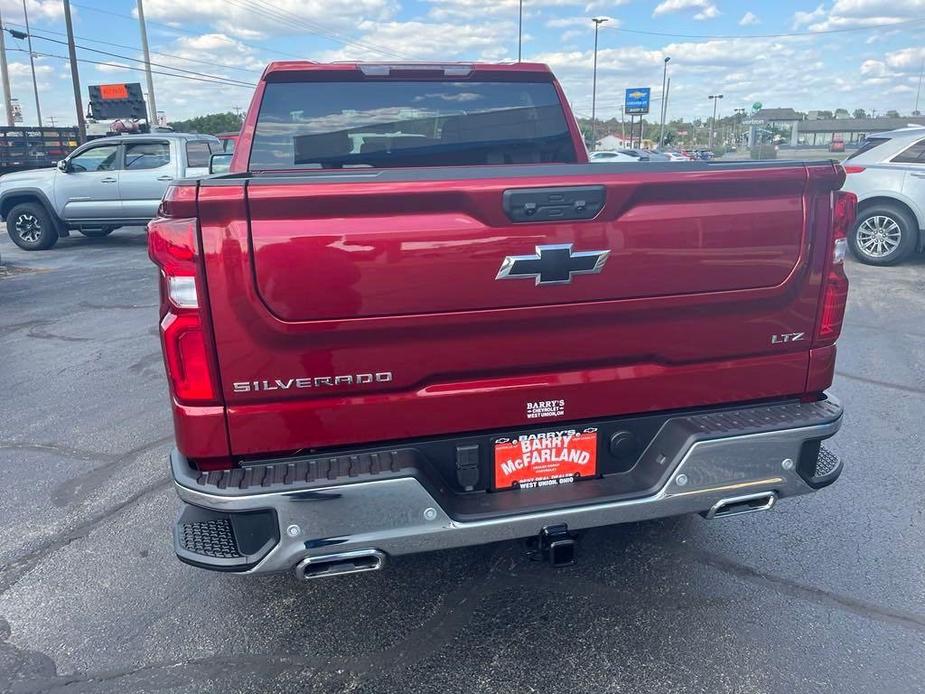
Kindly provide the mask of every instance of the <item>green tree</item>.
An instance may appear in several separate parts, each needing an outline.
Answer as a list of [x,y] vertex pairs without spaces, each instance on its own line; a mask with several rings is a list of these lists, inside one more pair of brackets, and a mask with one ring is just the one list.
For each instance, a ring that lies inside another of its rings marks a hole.
[[900,114],[895,110],[889,110],[886,112],[886,116],[890,118],[899,118]]
[[868,117],[866,112],[864,109],[858,108],[853,111],[853,118],[858,119],[864,119]]
[[242,117],[232,112],[226,112],[203,115],[186,120],[170,122],[169,124],[176,132],[187,132],[205,134],[215,134],[225,132],[235,132],[240,130],[242,123]]

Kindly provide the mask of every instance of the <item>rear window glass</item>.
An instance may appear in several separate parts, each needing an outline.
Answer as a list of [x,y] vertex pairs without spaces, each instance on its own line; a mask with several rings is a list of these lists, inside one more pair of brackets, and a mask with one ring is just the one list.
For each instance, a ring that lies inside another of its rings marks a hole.
[[191,140],[186,142],[187,166],[192,167],[209,167],[212,150],[208,141],[200,140]]
[[925,163],[925,139],[924,139],[917,142],[892,159],[893,162],[902,163]]
[[846,158],[846,161],[854,158],[888,141],[890,138],[866,138],[861,145],[856,151]]
[[310,168],[444,166],[519,163],[574,163],[576,154],[556,91],[551,83],[515,82],[468,82],[390,81],[386,82],[313,82],[269,83],[266,88],[257,121],[250,159],[251,170]]

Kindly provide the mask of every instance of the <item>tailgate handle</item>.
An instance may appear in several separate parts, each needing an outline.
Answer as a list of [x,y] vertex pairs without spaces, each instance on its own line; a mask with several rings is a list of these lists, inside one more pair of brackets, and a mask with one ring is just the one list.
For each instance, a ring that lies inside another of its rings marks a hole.
[[510,189],[503,192],[503,209],[510,220],[515,223],[571,220],[587,220],[595,218],[603,207],[605,199],[605,186],[574,186],[568,187]]

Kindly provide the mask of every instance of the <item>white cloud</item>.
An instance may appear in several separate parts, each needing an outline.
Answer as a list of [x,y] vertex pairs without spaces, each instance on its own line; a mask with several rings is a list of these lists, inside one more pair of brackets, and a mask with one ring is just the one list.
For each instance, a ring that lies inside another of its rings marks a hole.
[[[27,7],[31,21],[39,21],[43,19],[56,20],[63,16],[63,3],[58,0],[27,0]],[[21,0],[0,0],[0,8],[5,16],[13,21],[18,21],[22,16],[23,8],[23,4]],[[72,14],[77,13],[72,7]]]
[[[712,111],[706,95],[719,92],[726,96],[720,104],[720,111],[749,106],[757,100],[772,105],[817,108],[821,95],[844,91],[867,92],[854,76],[846,73],[844,79],[832,73],[823,62],[818,41],[810,38],[800,37],[783,39],[722,39],[676,42],[656,48],[633,46],[600,49],[598,56],[598,111],[603,117],[619,116],[624,90],[631,87],[651,85],[656,114],[660,101],[659,91],[664,57],[670,55],[669,73],[672,77],[669,117],[706,115]],[[559,77],[575,110],[582,115],[590,114],[592,50],[565,50],[542,53],[530,58],[548,63]]]
[[792,27],[796,29],[812,23],[817,20],[825,16],[826,12],[823,4],[821,4],[814,10],[809,12],[803,11],[798,11],[793,14]]
[[827,13],[821,4],[814,13],[796,13],[795,17],[801,14],[812,15],[806,23],[811,31],[823,31],[837,29],[893,24],[911,20],[922,19],[925,14],[925,0],[836,0]]
[[[400,55],[406,60],[468,60],[477,59],[489,61],[509,59],[516,53],[516,21],[495,21],[483,24],[469,24],[414,21],[396,22],[362,22],[359,28],[363,31],[358,41],[365,45],[373,45]],[[339,49],[323,52],[319,57],[323,60],[369,60],[369,54],[361,47],[345,46]]]
[[751,11],[747,11],[737,23],[741,26],[748,26],[755,25],[760,23],[760,18]]
[[[426,0],[432,6],[428,14],[430,18],[441,21],[461,18],[471,22],[474,18],[489,16],[518,18],[519,0]],[[601,8],[626,4],[629,0],[566,0],[524,0],[524,14],[535,14],[539,10],[551,8],[579,7],[588,13]]]
[[362,21],[385,21],[393,18],[399,10],[399,0],[309,0],[252,0],[246,3],[228,3],[223,0],[194,0],[190,2],[179,2],[175,0],[145,0],[145,18],[182,26],[194,23],[203,23],[241,38],[310,34],[326,37],[344,38],[354,32],[356,24]]
[[665,14],[690,10],[697,10],[694,19],[701,20],[718,17],[721,14],[713,1],[709,0],[665,0],[656,6],[653,12],[653,17],[657,17]]
[[[544,23],[547,28],[587,28],[589,31],[593,29],[592,17],[590,16],[564,17],[560,17],[549,20]],[[607,22],[601,25],[601,30],[620,27],[622,24],[621,20],[611,17],[607,17]]]
[[[132,65],[128,63],[118,61],[114,59],[104,61],[108,64],[99,64],[95,66],[96,71],[103,73],[114,73],[126,75],[125,81],[137,81],[128,77],[131,68],[137,68],[138,64]],[[135,74],[141,74],[136,72]]]

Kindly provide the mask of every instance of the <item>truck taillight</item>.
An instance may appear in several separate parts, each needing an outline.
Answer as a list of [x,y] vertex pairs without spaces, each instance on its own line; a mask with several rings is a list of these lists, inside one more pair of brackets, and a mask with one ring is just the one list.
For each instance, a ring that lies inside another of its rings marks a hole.
[[197,220],[193,218],[168,218],[158,217],[148,224],[148,254],[161,271],[161,334],[167,374],[174,397],[183,404],[215,404],[218,398],[214,368],[208,346],[207,329],[199,301],[200,291],[197,267],[199,254],[198,249]]
[[849,282],[844,270],[844,261],[847,249],[847,235],[856,218],[857,198],[854,193],[838,191],[833,194],[833,215],[830,257],[826,260],[826,270],[820,318],[815,342],[816,346],[832,345],[840,335],[846,307]]
[[175,396],[180,401],[186,403],[210,403],[215,401],[215,391],[213,387],[205,337],[200,320],[197,315],[190,313],[177,314],[168,312],[162,320],[161,327],[165,360],[168,373]]

